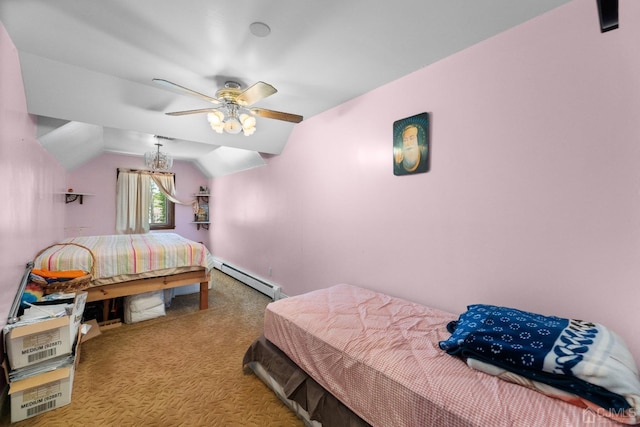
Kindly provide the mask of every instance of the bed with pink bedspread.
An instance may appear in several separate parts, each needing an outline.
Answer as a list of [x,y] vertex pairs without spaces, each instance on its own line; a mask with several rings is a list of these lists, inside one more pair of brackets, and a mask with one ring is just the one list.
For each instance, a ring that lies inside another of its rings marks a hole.
[[469,367],[463,358],[451,356],[438,345],[453,336],[447,326],[459,319],[457,315],[358,287],[347,285],[337,285],[332,287],[270,303],[265,313],[264,334],[248,349],[243,362],[245,372],[254,371],[292,409],[299,413],[307,425],[440,426],[575,426],[582,425],[617,426],[621,424],[590,409],[551,397],[533,389]]

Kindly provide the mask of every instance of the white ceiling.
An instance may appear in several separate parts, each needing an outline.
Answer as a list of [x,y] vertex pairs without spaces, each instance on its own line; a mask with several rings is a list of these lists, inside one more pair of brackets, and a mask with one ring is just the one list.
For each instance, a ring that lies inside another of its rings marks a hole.
[[[261,80],[274,85],[279,92],[254,104],[258,107],[302,115],[306,119],[380,86],[399,78],[563,4],[571,0],[413,0],[379,1],[363,0],[239,0],[231,1],[201,0],[0,0],[0,19],[19,51],[29,113],[39,116],[39,140],[70,170],[104,151],[137,155],[154,148],[154,134],[176,139],[164,142],[163,149],[178,159],[194,161],[207,176],[219,176],[263,164],[261,153],[280,154],[295,124],[257,117],[257,131],[253,136],[218,134],[209,127],[205,115],[170,117],[164,112],[203,108],[212,105],[201,99],[185,95],[153,83],[152,78],[166,79],[211,96],[229,79],[247,86]],[[267,37],[255,37],[249,29],[252,22],[265,22],[272,31]]]

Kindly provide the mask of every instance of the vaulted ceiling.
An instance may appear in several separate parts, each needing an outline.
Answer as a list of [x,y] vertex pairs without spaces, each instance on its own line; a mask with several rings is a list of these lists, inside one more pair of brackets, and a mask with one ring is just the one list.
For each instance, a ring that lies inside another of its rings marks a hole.
[[[38,116],[40,142],[69,170],[104,152],[138,155],[155,148],[156,135],[163,136],[164,149],[177,159],[193,161],[210,178],[265,164],[260,153],[280,154],[296,123],[257,117],[257,131],[251,136],[214,133],[203,114],[173,117],[164,112],[212,107],[207,101],[151,82],[153,78],[165,79],[212,97],[229,79],[247,87],[260,80],[272,84],[278,92],[255,103],[257,107],[301,115],[306,119],[387,83],[399,78],[559,6],[571,0],[421,0],[375,1],[243,0],[227,1],[203,0],[0,0],[0,19],[19,51],[29,113]],[[252,32],[252,22],[267,24],[268,34]]]

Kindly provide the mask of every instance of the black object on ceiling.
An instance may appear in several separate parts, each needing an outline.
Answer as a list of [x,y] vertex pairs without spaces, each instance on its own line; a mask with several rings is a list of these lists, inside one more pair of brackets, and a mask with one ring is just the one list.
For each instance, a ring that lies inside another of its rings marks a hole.
[[619,25],[618,0],[597,0],[601,31],[602,33],[612,30],[617,29]]

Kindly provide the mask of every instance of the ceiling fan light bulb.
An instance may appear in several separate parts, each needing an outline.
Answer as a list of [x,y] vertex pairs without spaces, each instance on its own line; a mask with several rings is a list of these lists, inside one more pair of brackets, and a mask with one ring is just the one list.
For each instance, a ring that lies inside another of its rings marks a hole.
[[214,123],[222,123],[224,119],[224,116],[222,112],[218,111],[214,111],[207,114],[207,118],[209,122],[213,126]]
[[248,136],[253,134],[256,130],[256,126],[254,125],[250,126],[243,126],[243,131],[245,136]]
[[240,116],[240,120],[242,124],[243,128],[255,128],[256,122],[256,118],[247,114],[241,114]]
[[224,129],[227,133],[234,134],[238,134],[241,130],[242,132],[242,126],[238,119],[234,117],[230,117],[225,123],[224,125]]

